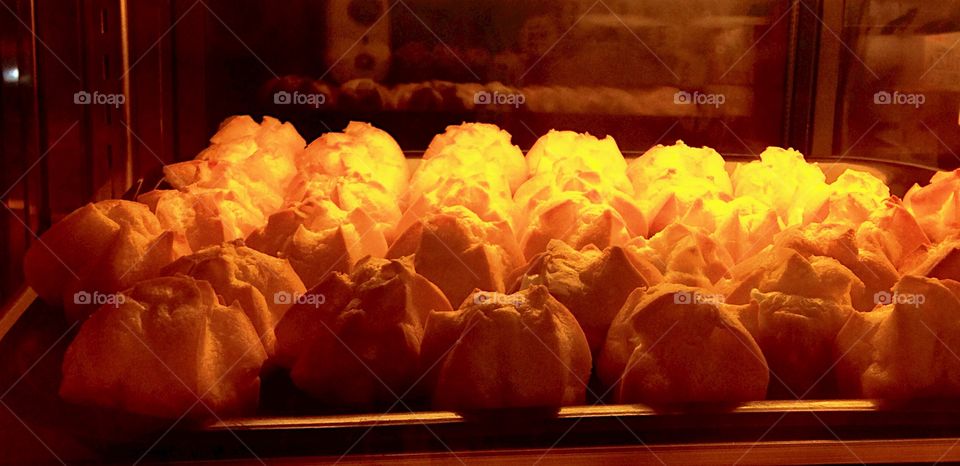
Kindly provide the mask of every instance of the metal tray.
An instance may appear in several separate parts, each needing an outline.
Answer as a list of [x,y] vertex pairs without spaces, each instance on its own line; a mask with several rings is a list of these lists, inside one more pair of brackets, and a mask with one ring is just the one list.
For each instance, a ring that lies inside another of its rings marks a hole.
[[[753,402],[735,406],[693,405],[654,409],[643,405],[606,405],[594,399],[591,406],[568,407],[557,411],[509,410],[465,414],[429,411],[422,405],[411,404],[412,412],[359,414],[326,412],[295,391],[282,373],[264,375],[264,404],[256,418],[220,420],[212,424],[193,425],[71,405],[60,400],[57,392],[63,355],[79,325],[66,323],[61,309],[43,304],[30,289],[24,289],[0,316],[0,403],[11,413],[10,424],[21,424],[43,447],[38,456],[26,456],[26,460],[97,461],[121,463],[180,460],[227,460],[240,463],[270,458],[293,464],[320,462],[437,463],[522,464],[560,462],[608,463],[612,462],[759,463],[825,463],[960,460],[960,400],[889,405],[867,400],[789,400]],[[830,179],[848,167],[868,169],[887,181],[893,193],[901,196],[913,182],[925,182],[933,173],[932,169],[882,161],[850,160],[838,165],[835,159],[822,161]],[[753,156],[733,156],[735,162],[750,160]],[[0,415],[0,433],[5,429]]]

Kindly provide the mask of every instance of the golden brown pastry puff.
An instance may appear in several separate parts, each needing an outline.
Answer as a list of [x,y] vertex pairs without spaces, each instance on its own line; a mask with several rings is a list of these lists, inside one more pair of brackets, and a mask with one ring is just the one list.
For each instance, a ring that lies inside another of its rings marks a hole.
[[800,225],[811,215],[821,207],[831,192],[826,182],[826,177],[817,163],[807,163],[802,154],[792,149],[769,147],[760,156],[761,160],[738,165],[731,177],[734,193],[737,197],[750,196],[769,206],[777,212],[783,224],[787,226]]
[[657,145],[630,162],[627,172],[638,200],[645,205],[644,213],[649,224],[650,234],[655,234],[682,216],[697,199],[705,200],[709,199],[730,200],[732,196],[731,181],[726,171],[722,157],[714,150],[708,147],[694,148],[688,146],[681,141],[677,141],[673,146]]
[[511,135],[495,125],[486,123],[464,123],[460,125],[449,125],[443,133],[435,136],[422,156],[424,161],[446,158],[456,162],[450,166],[450,175],[468,177],[486,171],[492,171],[504,177],[512,193],[527,178],[528,172],[526,162],[520,149],[511,143]]
[[599,175],[603,183],[624,193],[633,194],[633,189],[627,176],[627,164],[614,139],[609,136],[599,139],[587,133],[578,133],[571,131],[561,131],[551,130],[537,140],[528,152],[526,160],[531,177],[549,175],[554,179],[560,181]]
[[244,246],[240,241],[207,248],[189,256],[181,258],[163,269],[162,275],[184,275],[209,282],[224,305],[231,305],[237,301],[254,326],[268,355],[273,355],[275,344],[274,328],[292,304],[292,297],[304,293],[305,287],[287,260],[276,258]]
[[304,295],[300,302],[290,309],[277,327],[278,363],[291,369],[292,380],[298,387],[330,405],[356,407],[393,404],[408,391],[419,378],[419,357],[424,325],[429,311],[451,311],[451,306],[438,288],[416,272],[408,261],[368,258],[361,261],[350,275],[335,273]]
[[604,348],[597,364],[599,377],[611,389],[616,401],[624,403],[645,403],[655,405],[697,402],[737,402],[765,399],[769,377],[767,364],[756,342],[734,315],[723,309],[722,299],[702,288],[671,284],[661,284],[648,289],[638,289],[631,294],[611,324]]
[[563,241],[575,248],[580,249],[591,244],[601,249],[613,245],[624,245],[635,235],[627,221],[617,210],[603,200],[596,202],[583,193],[571,191],[557,193],[554,198],[539,205],[530,215],[526,228],[519,236],[524,255],[528,259],[545,250],[548,243],[555,239]]
[[814,223],[805,226],[788,228],[775,236],[774,247],[784,247],[796,250],[803,256],[823,256],[835,259],[857,276],[865,286],[865,291],[859,295],[853,294],[853,307],[861,311],[867,311],[875,307],[874,295],[879,292],[888,292],[899,278],[900,274],[883,252],[879,252],[868,248],[861,248],[857,242],[855,228],[845,224],[828,224]]
[[834,340],[844,322],[854,311],[851,304],[864,298],[864,284],[859,278],[835,259],[821,256],[806,256],[789,248],[772,248],[750,260],[739,265],[734,270],[735,277],[721,285],[727,304],[749,304],[750,320],[756,321],[756,326],[751,330],[764,353],[775,379],[772,383],[774,396],[786,398],[836,396],[835,376],[830,370],[834,362]]
[[184,190],[154,190],[140,195],[136,201],[146,204],[156,215],[163,229],[172,231],[185,238],[191,250],[195,251],[227,241],[242,239],[266,223],[264,213],[252,205],[248,194],[244,189],[233,191],[223,189],[191,188]]
[[291,185],[293,187],[304,184],[317,175],[344,177],[366,184],[377,185],[396,199],[406,191],[410,175],[408,164],[400,147],[394,139],[387,133],[366,123],[350,122],[342,133],[332,132],[326,133],[309,144],[297,160],[298,173]]
[[871,312],[854,314],[846,323],[837,337],[836,357],[841,358],[836,367],[844,396],[880,399],[937,398],[957,397],[960,393],[960,360],[956,359],[960,351],[960,284],[952,280],[940,280],[907,275],[901,279],[890,294],[884,296],[886,304]]
[[66,401],[116,409],[157,417],[176,419],[185,414],[192,419],[252,414],[258,405],[261,366],[267,358],[253,325],[238,306],[222,306],[209,283],[186,277],[161,277],[140,282],[122,293],[123,302],[104,305],[85,322],[64,356],[60,394]]
[[534,257],[528,264],[514,272],[511,280],[513,292],[536,285],[546,286],[552,295],[572,312],[586,335],[592,354],[597,356],[604,343],[609,325],[629,294],[638,288],[645,288],[663,280],[659,270],[641,258],[618,246],[611,246],[601,250],[590,244],[579,252],[560,240],[551,240],[546,251]]
[[701,229],[678,223],[673,223],[649,239],[635,238],[627,244],[627,248],[657,267],[663,275],[665,282],[708,288],[728,276],[729,271],[733,266],[733,261],[726,249]]
[[922,276],[941,279],[960,280],[960,237],[948,237],[915,257],[913,261],[904,272],[908,275]]
[[583,403],[591,366],[590,351],[585,337],[574,316],[543,287],[538,285],[510,295],[477,291],[467,298],[458,310],[451,312],[432,312],[428,319],[423,341],[421,368],[430,369],[425,380],[435,408],[462,411],[501,408],[532,407],[555,408]]
[[26,281],[46,302],[64,306],[69,319],[81,319],[96,309],[94,293],[113,293],[129,287],[137,281],[155,276],[161,268],[189,250],[184,240],[173,232],[164,229],[154,214],[144,204],[120,200],[105,200],[79,208],[54,225],[30,246],[23,261]]
[[928,237],[935,242],[940,241],[949,236],[955,235],[960,229],[960,185],[960,169],[948,172],[942,171],[933,175],[928,184],[922,187],[916,184],[904,195],[904,203],[917,219]]
[[197,189],[225,189],[231,192],[245,191],[251,205],[265,215],[281,207],[286,189],[297,170],[296,159],[303,150],[305,142],[291,123],[281,123],[272,117],[265,117],[260,125],[247,115],[230,117],[223,121],[217,133],[210,139],[211,145],[203,151],[193,160],[171,164],[164,167],[165,179],[178,190]]
[[882,207],[872,212],[868,221],[861,224],[856,233],[856,241],[859,246],[883,254],[900,272],[904,272],[908,268],[931,247],[931,243],[917,220],[896,197],[892,196],[884,201]]
[[429,215],[409,227],[388,250],[386,258],[398,258],[412,255],[416,270],[440,288],[452,304],[458,305],[475,289],[506,292],[508,274],[523,264],[521,253],[510,228],[505,222],[486,222],[480,219],[471,211],[463,207],[445,207],[438,213]]
[[828,187],[828,196],[818,209],[808,213],[804,219],[806,223],[844,223],[855,227],[868,220],[875,211],[883,208],[884,204],[890,197],[890,191],[884,181],[867,172],[851,169],[847,169],[832,183]]
[[332,272],[349,273],[356,262],[368,255],[383,257],[388,249],[381,227],[384,225],[371,218],[362,208],[355,208],[349,211],[343,210],[331,200],[312,199],[279,211],[270,216],[266,226],[250,235],[245,242],[251,247],[265,253],[288,260],[308,288],[314,286]]
[[738,263],[757,254],[773,242],[774,236],[784,228],[776,212],[761,202],[749,196],[741,196],[729,201],[717,199],[695,199],[686,212],[676,221],[684,226],[701,228],[719,245],[726,249],[734,263]]

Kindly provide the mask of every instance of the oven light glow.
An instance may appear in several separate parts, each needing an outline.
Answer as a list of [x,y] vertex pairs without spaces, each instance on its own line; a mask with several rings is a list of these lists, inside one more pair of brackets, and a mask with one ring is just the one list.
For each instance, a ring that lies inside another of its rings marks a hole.
[[20,77],[19,70],[16,66],[11,67],[7,67],[3,68],[3,81],[6,83],[14,83],[18,82]]

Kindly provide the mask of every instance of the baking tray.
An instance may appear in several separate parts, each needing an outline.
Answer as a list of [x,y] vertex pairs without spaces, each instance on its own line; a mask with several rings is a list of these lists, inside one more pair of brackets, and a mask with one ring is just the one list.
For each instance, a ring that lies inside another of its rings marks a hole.
[[[263,375],[264,404],[255,418],[221,420],[203,425],[154,419],[65,403],[57,395],[63,353],[79,328],[65,320],[61,309],[40,302],[27,287],[0,314],[0,401],[62,461],[129,462],[219,460],[242,462],[271,458],[293,463],[318,461],[423,463],[430,462],[523,463],[570,461],[604,463],[625,461],[779,463],[791,462],[960,461],[960,408],[960,400],[884,405],[870,400],[772,400],[735,405],[693,405],[653,408],[640,405],[606,405],[600,400],[589,400],[590,406],[567,407],[558,411],[508,410],[464,414],[430,411],[423,405],[400,406],[390,413],[336,413],[319,406],[294,389],[285,375],[276,371]],[[820,159],[829,178],[835,178],[846,168],[868,169],[886,180],[894,194],[901,195],[915,182],[925,183],[934,172],[929,168],[884,161]],[[735,163],[750,160],[755,156],[727,156]]]

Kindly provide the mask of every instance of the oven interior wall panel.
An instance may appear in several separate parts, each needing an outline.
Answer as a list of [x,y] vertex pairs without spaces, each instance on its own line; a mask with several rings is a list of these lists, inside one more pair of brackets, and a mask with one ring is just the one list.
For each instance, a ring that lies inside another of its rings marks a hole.
[[0,70],[2,77],[0,84],[0,119],[4,126],[4,134],[0,142],[0,200],[3,204],[0,214],[0,246],[4,258],[0,267],[0,302],[5,302],[22,281],[21,263],[23,253],[30,240],[29,230],[38,228],[39,186],[39,170],[28,170],[38,159],[37,111],[35,90],[34,41],[28,30],[33,21],[30,1],[11,1],[3,4],[7,7],[0,9]]
[[21,0],[5,2],[0,12],[3,68],[6,72],[0,93],[5,131],[2,145],[4,190],[2,220],[4,250],[8,259],[4,261],[0,300],[5,303],[22,284],[21,257],[37,235],[70,212],[90,201],[118,197],[128,188],[135,169],[127,129],[128,109],[131,99],[125,68],[125,45],[121,0],[80,0],[76,1]]
[[[203,46],[200,42],[182,38],[181,29],[182,22],[176,23],[175,3],[180,2],[162,0],[146,2],[126,2],[127,39],[129,44],[127,53],[126,70],[130,96],[128,131],[128,138],[131,149],[132,180],[142,177],[156,178],[163,165],[175,160],[174,145],[176,131],[174,120],[177,107],[174,100],[173,71],[173,52],[180,40],[179,47],[184,51]],[[182,109],[186,112],[196,113],[202,111],[196,104]]]
[[842,22],[835,29],[848,48],[840,57],[835,117],[823,123],[833,125],[833,133],[828,142],[834,153],[897,160],[950,170],[960,167],[960,133],[957,129],[960,106],[960,6],[957,2],[925,2],[921,0],[894,1],[884,0],[849,0],[842,3]]

